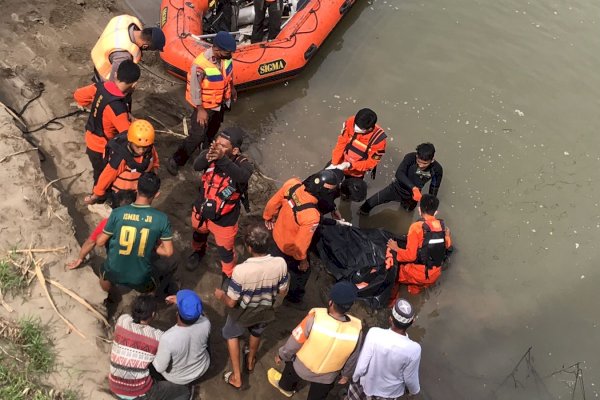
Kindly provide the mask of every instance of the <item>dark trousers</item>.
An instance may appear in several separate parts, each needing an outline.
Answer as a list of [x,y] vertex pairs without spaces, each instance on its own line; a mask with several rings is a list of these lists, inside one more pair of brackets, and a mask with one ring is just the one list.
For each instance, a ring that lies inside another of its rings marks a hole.
[[[298,384],[303,380],[297,375],[292,362],[286,362],[282,377],[279,383],[279,387],[288,391],[296,391]],[[327,384],[311,382],[307,400],[325,400],[331,390],[334,386],[334,383]]]
[[418,203],[412,199],[412,195],[408,192],[394,179],[390,184],[366,200],[360,207],[362,211],[369,212],[376,206],[393,201],[400,202],[403,208],[408,211],[412,211]]
[[276,38],[281,29],[281,21],[283,4],[281,0],[276,0],[268,3],[266,0],[254,0],[254,4],[255,18],[253,24],[253,29],[251,39],[251,43],[257,43],[263,41],[263,27],[267,9],[269,10],[268,31],[268,40],[272,40]]
[[301,271],[298,269],[300,262],[292,257],[283,253],[276,244],[273,244],[271,248],[270,254],[275,257],[282,257],[286,262],[290,279],[289,288],[286,297],[287,300],[294,303],[298,303],[302,301],[305,294],[305,288],[311,273],[311,267],[306,271]]
[[184,139],[172,157],[178,166],[184,166],[196,149],[202,145],[203,148],[207,148],[217,133],[223,120],[224,114],[224,107],[222,106],[220,111],[208,110],[208,120],[205,126],[199,125],[197,121],[197,107],[193,112],[191,116],[191,124],[188,137]]
[[97,183],[98,179],[102,172],[106,164],[105,165],[104,154],[93,151],[86,147],[86,153],[89,159],[93,169],[93,177],[94,187]]
[[189,400],[190,394],[190,390],[187,386],[183,385],[179,385],[172,383],[168,381],[154,381],[152,386],[145,396],[139,397],[136,399],[143,400]]

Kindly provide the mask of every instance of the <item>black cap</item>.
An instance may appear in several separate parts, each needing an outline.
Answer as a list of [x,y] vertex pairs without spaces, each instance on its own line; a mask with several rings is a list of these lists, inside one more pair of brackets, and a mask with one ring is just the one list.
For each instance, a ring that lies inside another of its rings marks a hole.
[[241,148],[243,141],[243,137],[245,136],[245,132],[241,128],[237,127],[229,127],[221,131],[218,136],[220,136],[226,139],[231,143],[234,148]]
[[355,285],[348,281],[339,281],[333,285],[330,291],[330,299],[333,303],[344,306],[353,304],[357,297],[358,290]]
[[151,28],[152,32],[151,45],[152,49],[157,50],[162,52],[164,48],[166,41],[166,39],[164,34],[161,29],[156,27]]

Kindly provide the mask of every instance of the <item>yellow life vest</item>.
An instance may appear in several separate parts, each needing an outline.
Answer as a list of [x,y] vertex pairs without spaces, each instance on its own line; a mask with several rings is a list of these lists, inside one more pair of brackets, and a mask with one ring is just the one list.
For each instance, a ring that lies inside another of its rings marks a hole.
[[137,29],[142,30],[143,25],[138,18],[128,15],[121,15],[111,19],[104,30],[91,52],[91,57],[94,65],[99,75],[105,80],[109,80],[112,66],[108,57],[115,51],[128,51],[132,56],[133,62],[137,63],[141,60],[142,54],[141,49],[130,40],[129,29],[133,24]]
[[329,315],[326,308],[316,308],[311,310],[314,315],[314,321],[307,340],[297,354],[297,358],[312,372],[316,374],[322,374],[340,371],[356,347],[358,342],[362,327],[361,320],[349,315],[350,321],[344,322],[337,320]]
[[[225,59],[221,60],[221,69],[207,59],[203,52],[192,62],[204,71],[204,78],[200,84],[201,88],[201,97],[202,107],[206,109],[213,109],[219,107],[225,101],[231,99],[231,82],[233,78],[233,64],[231,59]],[[186,90],[186,98],[190,104],[194,105],[191,100],[190,76],[191,70],[188,75]]]

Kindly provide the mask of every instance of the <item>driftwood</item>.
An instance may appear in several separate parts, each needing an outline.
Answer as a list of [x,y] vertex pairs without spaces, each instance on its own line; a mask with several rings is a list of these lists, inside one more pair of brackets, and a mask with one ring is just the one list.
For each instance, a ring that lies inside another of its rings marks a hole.
[[148,118],[151,119],[166,129],[164,130],[155,130],[155,132],[164,133],[170,134],[179,137],[187,137],[187,135],[184,135],[180,133],[172,131],[169,127],[157,118],[152,115],[148,115]]
[[4,162],[5,161],[14,156],[38,150],[38,149],[39,148],[36,147],[32,148],[15,152],[7,155],[0,159],[0,163]]
[[46,279],[40,267],[41,261],[39,262],[34,262],[35,266],[35,273],[49,302],[56,313],[65,323],[68,327],[69,331],[73,331],[85,339],[86,337],[79,329],[60,313],[51,297],[46,284]]
[[99,312],[94,308],[84,299],[71,290],[67,288],[60,283],[50,279],[45,280],[52,285],[56,287],[65,293],[70,296],[86,308],[99,320],[104,323],[106,327],[110,327],[108,320]]
[[2,291],[0,289],[0,305],[1,305],[5,308],[7,312],[11,313],[14,312],[14,309],[8,304],[4,301],[4,299]]
[[186,117],[183,117],[182,123],[184,132],[184,136],[189,136],[189,133],[187,123]]
[[22,249],[12,250],[8,252],[10,253],[18,254],[39,253],[46,253],[65,252],[68,250],[67,246],[61,246],[63,247],[49,248],[40,248]]
[[50,186],[59,181],[62,180],[76,177],[81,175],[86,170],[83,170],[78,173],[65,177],[58,178],[51,181],[45,186],[40,195],[45,197],[48,204],[48,219],[53,215],[63,222],[67,223],[61,216],[57,214],[51,204],[51,199],[48,193],[48,190]]
[[59,181],[76,177],[80,176],[80,175],[87,170],[84,169],[78,173],[68,176],[55,179],[51,181],[45,186],[40,195],[44,195],[44,196],[48,197],[48,190],[50,186]]

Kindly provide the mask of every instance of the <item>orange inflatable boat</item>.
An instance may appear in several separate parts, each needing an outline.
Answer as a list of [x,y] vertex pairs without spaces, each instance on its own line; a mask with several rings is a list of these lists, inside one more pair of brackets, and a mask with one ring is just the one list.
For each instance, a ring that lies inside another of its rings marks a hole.
[[[238,1],[234,3],[234,21],[230,29],[235,35],[239,45],[233,55],[234,65],[234,82],[238,90],[246,89],[290,79],[302,71],[329,34],[354,3],[356,0],[283,0],[284,5],[281,31],[274,40],[250,44],[254,11],[252,0]],[[210,45],[210,34],[204,35],[203,24],[211,20],[206,18],[216,16],[214,0],[200,0],[162,0],[160,25],[166,37],[166,43],[164,51],[160,53],[169,73],[184,81],[194,59]]]

